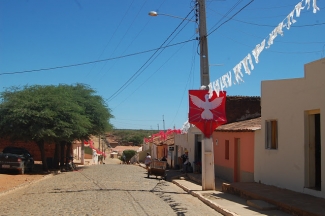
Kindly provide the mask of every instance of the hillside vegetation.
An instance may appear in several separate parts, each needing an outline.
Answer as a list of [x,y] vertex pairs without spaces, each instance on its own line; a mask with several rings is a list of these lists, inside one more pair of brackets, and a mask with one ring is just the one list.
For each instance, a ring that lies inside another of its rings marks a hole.
[[117,141],[123,145],[128,145],[129,141],[130,142],[134,143],[132,144],[138,146],[142,144],[143,142],[143,138],[146,137],[150,136],[153,134],[159,132],[156,130],[141,130],[123,129],[114,129],[109,133],[116,137],[116,141]]

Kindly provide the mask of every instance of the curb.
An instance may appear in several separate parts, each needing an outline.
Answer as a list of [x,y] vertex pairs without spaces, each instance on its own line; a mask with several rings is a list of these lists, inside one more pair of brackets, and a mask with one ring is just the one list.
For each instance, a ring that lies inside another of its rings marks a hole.
[[173,180],[172,182],[181,188],[188,193],[195,197],[196,197],[204,203],[212,208],[223,215],[228,216],[239,216],[239,215],[224,208],[224,207],[217,204],[207,199],[201,195],[201,193],[193,191],[184,186],[177,182],[178,181]]

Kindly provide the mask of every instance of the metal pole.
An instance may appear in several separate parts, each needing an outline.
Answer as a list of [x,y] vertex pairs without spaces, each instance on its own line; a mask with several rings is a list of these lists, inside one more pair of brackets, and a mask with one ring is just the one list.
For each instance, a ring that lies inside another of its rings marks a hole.
[[[200,68],[201,82],[201,86],[205,86],[207,90],[210,82],[209,73],[208,49],[207,41],[206,18],[205,0],[197,0],[199,8],[199,27],[200,49]],[[202,190],[215,190],[215,185],[214,154],[212,138],[208,138],[203,135],[202,144]]]
[[162,116],[163,118],[163,129],[165,133],[165,126],[164,115]]

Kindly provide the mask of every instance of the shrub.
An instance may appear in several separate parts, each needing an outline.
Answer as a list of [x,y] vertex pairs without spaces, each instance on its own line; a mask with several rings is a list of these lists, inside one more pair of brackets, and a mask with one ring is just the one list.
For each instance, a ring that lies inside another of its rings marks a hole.
[[133,150],[124,150],[123,153],[126,157],[126,161],[129,161],[137,152]]

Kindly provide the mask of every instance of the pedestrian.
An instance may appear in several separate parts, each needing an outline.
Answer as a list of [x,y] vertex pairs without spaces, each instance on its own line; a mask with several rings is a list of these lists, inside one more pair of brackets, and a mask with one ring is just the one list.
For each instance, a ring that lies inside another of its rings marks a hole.
[[149,169],[149,167],[151,163],[151,156],[149,152],[148,152],[145,160],[145,164],[147,169]]
[[181,157],[183,161],[183,170],[186,174],[187,171],[187,168],[189,164],[188,151],[189,150],[185,150],[185,152]]
[[126,157],[124,153],[122,156],[123,164],[127,163],[126,162]]

